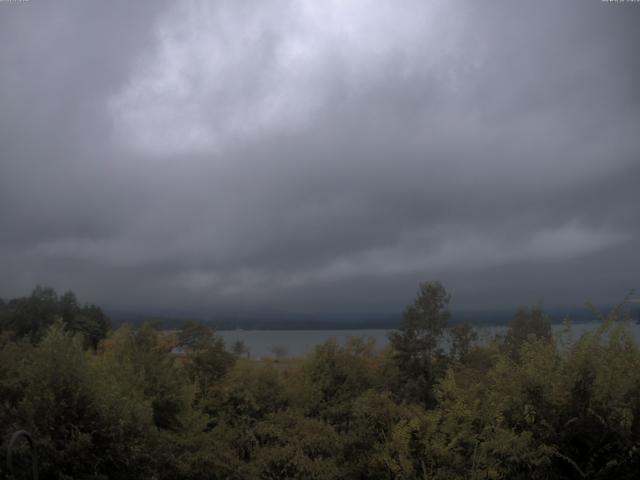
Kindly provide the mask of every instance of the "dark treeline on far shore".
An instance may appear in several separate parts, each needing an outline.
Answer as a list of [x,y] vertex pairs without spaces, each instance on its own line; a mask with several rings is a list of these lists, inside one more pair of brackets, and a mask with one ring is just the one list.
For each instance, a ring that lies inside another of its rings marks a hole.
[[[344,345],[329,339],[301,358],[286,358],[286,352],[274,352],[274,358],[252,360],[241,341],[229,346],[208,324],[188,320],[170,332],[157,322],[115,326],[97,305],[81,305],[71,291],[60,296],[52,289],[37,287],[29,297],[0,302],[0,458],[5,458],[11,434],[24,428],[34,435],[41,479],[314,479],[578,479],[635,479],[640,468],[640,349],[630,331],[631,320],[626,303],[592,318],[599,326],[580,336],[572,335],[570,324],[554,335],[549,316],[539,307],[521,308],[510,317],[505,334],[481,343],[473,324],[456,322],[449,310],[450,295],[439,282],[422,283],[413,302],[407,306],[382,351],[368,338],[352,338]],[[23,444],[14,451],[18,475],[28,470],[29,452]],[[439,347],[446,336],[451,347],[445,352]]]

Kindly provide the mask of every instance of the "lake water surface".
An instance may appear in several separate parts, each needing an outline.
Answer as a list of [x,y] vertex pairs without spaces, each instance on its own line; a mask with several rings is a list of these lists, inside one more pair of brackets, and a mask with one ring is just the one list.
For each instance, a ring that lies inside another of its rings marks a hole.
[[[273,356],[272,349],[276,347],[284,347],[288,356],[300,356],[312,350],[317,345],[322,343],[331,338],[335,338],[338,342],[343,343],[350,337],[372,337],[379,348],[384,348],[388,342],[388,335],[391,330],[363,330],[238,330],[218,331],[217,333],[223,337],[228,346],[239,340],[243,341],[248,348],[253,358],[259,358]],[[486,342],[498,335],[506,333],[507,326],[482,326],[476,327],[481,341]],[[577,323],[572,325],[569,338],[574,340],[580,337],[582,333],[595,329],[601,323],[597,322]],[[640,325],[630,324],[631,329],[636,339],[640,344]],[[553,328],[556,333],[560,333],[565,327],[561,324],[554,324]]]

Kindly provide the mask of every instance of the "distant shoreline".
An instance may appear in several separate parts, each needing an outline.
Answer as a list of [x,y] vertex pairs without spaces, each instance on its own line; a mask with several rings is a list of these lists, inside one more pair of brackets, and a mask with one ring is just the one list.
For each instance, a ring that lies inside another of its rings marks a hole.
[[[324,320],[318,318],[268,317],[263,319],[253,318],[233,318],[229,316],[218,318],[201,315],[168,315],[115,311],[107,311],[115,327],[125,324],[138,325],[149,322],[161,329],[179,329],[186,320],[196,320],[204,323],[217,331],[233,331],[237,330],[256,331],[307,331],[372,330],[390,330],[397,329],[401,322],[401,314],[368,319],[358,317],[350,319],[335,317]],[[506,326],[514,316],[517,309],[506,309],[497,311],[483,311],[477,312],[467,311],[457,312],[453,309],[450,324],[453,325],[467,322],[477,327]],[[552,324],[561,324],[567,319],[576,324],[598,321],[597,315],[587,308],[543,309]],[[597,308],[606,315],[612,307],[606,306]],[[632,314],[634,319],[638,317],[639,312],[633,307]]]

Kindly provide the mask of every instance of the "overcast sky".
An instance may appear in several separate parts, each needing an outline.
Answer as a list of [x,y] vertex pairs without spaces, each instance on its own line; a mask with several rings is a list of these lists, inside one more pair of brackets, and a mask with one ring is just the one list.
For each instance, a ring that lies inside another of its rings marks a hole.
[[374,315],[399,311],[414,297],[419,281],[440,279],[452,295],[455,309],[507,308],[542,301],[545,306],[581,305],[583,301],[616,302],[640,282],[640,3],[609,3],[598,0],[527,1],[430,0],[171,1],[0,1],[0,298],[26,295],[37,283],[75,291],[82,300],[109,307],[187,311],[332,315]]

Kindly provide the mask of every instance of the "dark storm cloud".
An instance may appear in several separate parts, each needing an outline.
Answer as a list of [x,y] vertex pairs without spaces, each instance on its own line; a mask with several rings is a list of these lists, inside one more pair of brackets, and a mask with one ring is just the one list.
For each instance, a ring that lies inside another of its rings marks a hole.
[[638,52],[640,9],[635,3],[577,2],[336,2],[178,2],[45,3],[0,3],[0,141],[2,158],[0,165],[0,291],[4,297],[24,293],[37,282],[76,290],[83,298],[116,306],[229,309],[361,314],[398,311],[421,280],[440,278],[453,292],[457,307],[493,307],[540,300],[558,305],[586,300],[612,302],[638,284],[640,229],[637,189],[640,176],[640,57]]

